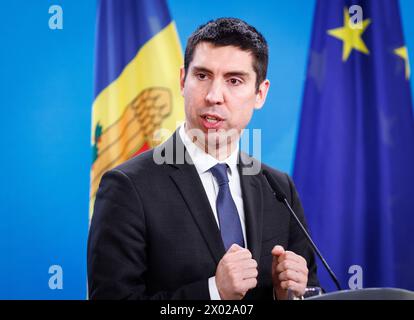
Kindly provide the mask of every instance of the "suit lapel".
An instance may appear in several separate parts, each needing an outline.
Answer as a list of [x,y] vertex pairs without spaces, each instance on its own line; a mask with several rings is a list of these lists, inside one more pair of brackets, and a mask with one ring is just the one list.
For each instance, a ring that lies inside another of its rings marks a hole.
[[[192,215],[216,263],[217,264],[225,253],[225,249],[220,232],[205,191],[195,166],[184,161],[185,162],[180,164],[176,163],[172,165],[177,169],[169,174],[176,185]],[[174,159],[177,159],[176,154],[177,150],[184,150],[183,143],[177,130],[168,143],[175,143],[173,147],[174,151]]]
[[[174,150],[174,163],[170,165],[177,168],[170,173],[170,177],[174,182],[182,196],[202,235],[217,265],[225,253],[225,249],[218,226],[211,209],[210,204],[200,178],[194,165],[186,163],[185,158],[175,153],[185,150],[183,143],[177,130],[172,137],[165,144],[165,149]],[[242,192],[246,222],[246,229],[247,245],[255,260],[259,261],[261,250],[262,234],[263,210],[262,187],[258,175],[249,175],[243,174],[243,169],[251,166],[253,159],[241,151],[238,167]],[[176,162],[176,158],[183,159],[185,161]]]
[[259,261],[261,250],[262,234],[263,212],[263,207],[262,190],[260,181],[258,175],[249,175],[243,174],[243,168],[248,167],[254,160],[241,151],[239,161],[239,166],[238,166],[243,197],[244,208],[246,221],[246,234],[248,247],[252,254],[253,258],[257,261]]

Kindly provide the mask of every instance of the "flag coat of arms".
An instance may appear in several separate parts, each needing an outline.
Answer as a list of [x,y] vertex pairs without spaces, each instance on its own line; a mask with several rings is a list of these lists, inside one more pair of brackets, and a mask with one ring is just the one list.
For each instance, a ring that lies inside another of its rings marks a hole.
[[183,99],[180,92],[179,81],[179,69],[183,62],[182,53],[175,24],[170,15],[165,0],[102,0],[98,2],[95,70],[95,97],[92,108],[92,133],[91,137],[92,159],[90,190],[90,216],[92,215],[95,197],[102,175],[108,170],[120,164],[137,154],[155,146],[167,138],[184,118]]

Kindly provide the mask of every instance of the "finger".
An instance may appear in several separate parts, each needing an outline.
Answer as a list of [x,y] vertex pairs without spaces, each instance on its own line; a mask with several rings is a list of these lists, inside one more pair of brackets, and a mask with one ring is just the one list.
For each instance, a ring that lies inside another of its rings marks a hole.
[[235,265],[239,266],[241,270],[248,269],[257,269],[258,265],[258,263],[253,259],[248,259],[246,260],[242,260],[232,261],[233,263],[233,265]]
[[248,260],[252,259],[252,255],[250,251],[248,249],[242,248],[241,250],[233,252],[230,253],[232,261],[235,261]]
[[307,263],[305,259],[301,256],[291,251],[287,251],[289,250],[285,251],[285,255],[286,259],[289,259],[294,260],[300,263]]
[[228,249],[227,253],[237,252],[238,251],[243,249],[243,248],[236,244],[232,244],[230,248]]
[[283,256],[282,260],[291,260],[295,261],[299,263],[304,263],[306,266],[307,262],[302,256],[301,256],[291,251],[286,250],[284,255]]
[[276,268],[275,269],[277,273],[280,273],[287,270],[291,270],[302,273],[306,274],[308,273],[308,269],[306,265],[302,263],[299,263],[296,261],[289,260],[285,260],[281,262],[276,264]]
[[258,270],[255,268],[250,268],[242,271],[242,278],[244,279],[257,278],[258,274]]
[[242,286],[245,292],[246,292],[251,289],[255,288],[257,285],[257,278],[251,278],[243,280],[243,284]]
[[282,281],[280,284],[280,287],[285,290],[289,290],[288,289],[294,292],[296,296],[301,296],[305,293],[306,289],[306,285],[300,284],[290,280],[286,281]]
[[258,266],[258,265],[257,261],[253,259],[250,259],[246,261],[243,265],[246,269],[253,268],[257,268]]
[[287,280],[285,281],[281,281],[280,283],[280,287],[285,290],[291,289],[289,290],[291,290],[299,293],[304,286],[303,285],[296,282],[292,280]]
[[294,262],[286,260],[284,260],[284,261],[276,263],[276,267],[275,269],[277,273],[280,273],[285,271],[289,269],[293,269],[294,268],[293,263],[294,265]]
[[290,270],[286,270],[278,275],[279,280],[280,282],[292,280],[293,281],[300,284],[305,284],[306,286],[307,280],[307,275],[306,275],[303,273],[298,272]]
[[283,247],[279,245],[275,245],[277,246],[274,246],[271,252],[272,255],[277,257],[283,255],[283,254],[285,251]]

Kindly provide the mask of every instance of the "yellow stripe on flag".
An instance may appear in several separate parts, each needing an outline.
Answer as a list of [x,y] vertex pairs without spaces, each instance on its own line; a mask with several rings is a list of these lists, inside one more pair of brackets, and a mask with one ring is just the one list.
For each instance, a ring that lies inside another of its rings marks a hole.
[[160,142],[153,140],[154,132],[158,129],[166,129],[172,132],[176,129],[177,123],[182,122],[184,118],[183,99],[180,92],[179,81],[179,69],[182,64],[182,54],[174,22],[170,24],[146,43],[124,69],[118,78],[102,91],[94,101],[92,116],[92,146],[95,151],[95,158],[92,165],[91,174],[90,201],[90,217],[92,213],[94,201],[101,177],[108,170],[127,160],[146,144],[149,148]]

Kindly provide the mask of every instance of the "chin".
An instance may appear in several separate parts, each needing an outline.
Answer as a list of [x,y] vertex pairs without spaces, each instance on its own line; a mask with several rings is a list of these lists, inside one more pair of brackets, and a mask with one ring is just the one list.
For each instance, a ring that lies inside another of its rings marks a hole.
[[211,130],[206,133],[206,140],[209,146],[214,146],[217,148],[222,148],[222,147],[230,144],[233,142],[237,142],[238,140],[239,135],[235,129],[226,130],[224,129],[219,129],[221,130],[211,131]]

